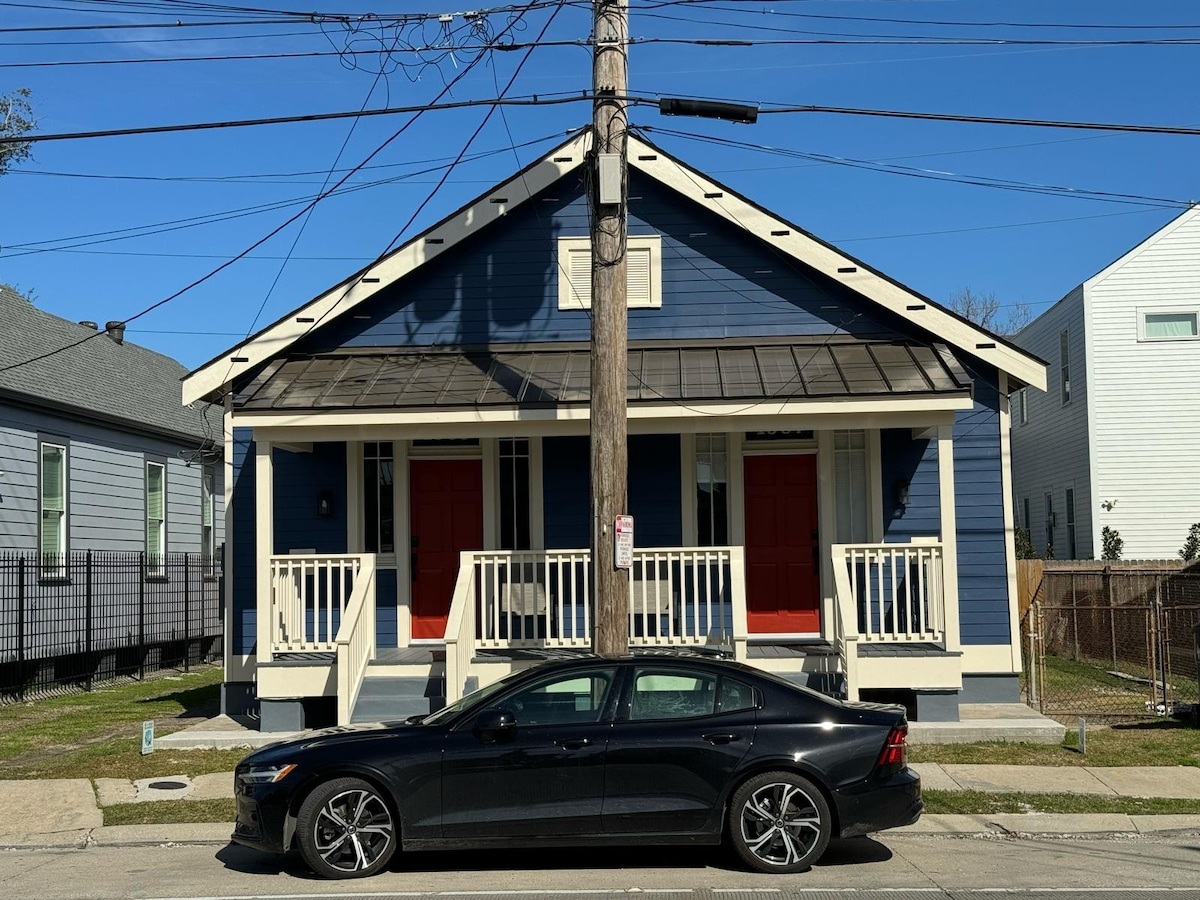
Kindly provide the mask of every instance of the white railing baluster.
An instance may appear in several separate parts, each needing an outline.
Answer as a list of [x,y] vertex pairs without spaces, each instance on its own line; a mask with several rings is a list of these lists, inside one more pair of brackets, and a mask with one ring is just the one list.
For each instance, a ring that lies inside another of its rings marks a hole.
[[839,641],[944,643],[944,594],[942,588],[942,546],[935,542],[919,539],[907,544],[832,545],[837,610],[836,635]]

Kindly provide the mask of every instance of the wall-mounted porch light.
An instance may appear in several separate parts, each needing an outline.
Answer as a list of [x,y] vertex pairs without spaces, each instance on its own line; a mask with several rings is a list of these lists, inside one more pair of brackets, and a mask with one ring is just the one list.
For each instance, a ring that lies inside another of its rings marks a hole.
[[317,505],[317,515],[320,517],[327,517],[333,515],[333,506],[334,502],[332,490],[323,490],[319,493]]
[[910,497],[910,481],[905,478],[900,478],[895,481],[894,486],[894,498],[897,505],[903,512],[909,503]]

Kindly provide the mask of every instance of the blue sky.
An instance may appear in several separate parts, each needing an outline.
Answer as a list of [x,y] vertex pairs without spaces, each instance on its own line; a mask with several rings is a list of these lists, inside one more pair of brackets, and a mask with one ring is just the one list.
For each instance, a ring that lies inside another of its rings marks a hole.
[[[187,228],[181,220],[304,198],[316,193],[343,145],[340,168],[359,163],[407,119],[387,117],[306,124],[57,142],[35,146],[35,159],[0,179],[0,280],[33,292],[39,307],[71,319],[123,319],[182,288],[271,231],[300,207],[292,206]],[[1170,208],[1035,194],[901,176],[652,134],[665,149],[937,301],[966,286],[1039,311],[1178,214]],[[640,93],[1034,118],[1200,125],[1194,74],[1200,46],[886,46],[847,44],[734,47],[650,44],[631,48],[631,90]],[[235,343],[257,319],[259,328],[307,301],[383,251],[442,173],[410,174],[453,159],[487,111],[480,107],[425,115],[349,184],[410,176],[322,201],[298,238],[296,225],[209,281],[130,326],[130,338],[195,366]],[[793,150],[1016,181],[1180,200],[1200,199],[1200,137],[1120,134],[804,114],[764,116],[753,126],[659,116],[652,108],[637,108],[633,123]],[[44,133],[311,113],[429,102],[471,54],[419,73],[353,70],[338,55],[296,59],[0,68],[0,92],[28,86]],[[1200,38],[1200,9],[1183,0],[1136,4],[1114,0],[797,0],[765,4],[727,0],[649,9],[634,0],[632,36],[796,39],[800,32],[910,36],[1084,39]],[[0,63],[262,54],[371,47],[364,34],[351,38],[338,26],[303,25],[0,34]],[[591,119],[587,104],[507,109],[488,123],[470,152],[496,151],[458,167],[405,235],[410,236],[552,147],[565,132]],[[156,22],[166,3],[118,12],[79,0],[41,0],[39,8],[0,4],[0,28]],[[585,89],[590,85],[590,54],[580,47],[536,48],[510,92],[512,96]],[[508,51],[477,67],[453,89],[454,99],[494,98],[523,55]],[[821,19],[817,15],[921,20],[1176,26],[1153,29],[961,27]],[[561,40],[587,38],[591,21],[587,8],[566,7],[546,35]],[[373,12],[458,10],[461,5],[376,2]],[[532,40],[550,12],[530,12],[516,40]],[[111,231],[154,225],[158,233],[113,242]],[[328,0],[327,12],[364,11],[365,5]]]

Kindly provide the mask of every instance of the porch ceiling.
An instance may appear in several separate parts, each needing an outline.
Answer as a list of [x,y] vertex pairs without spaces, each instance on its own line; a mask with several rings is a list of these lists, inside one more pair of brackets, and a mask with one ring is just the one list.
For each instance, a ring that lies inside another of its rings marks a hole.
[[[273,361],[235,395],[234,406],[240,410],[267,410],[471,408],[536,408],[585,405],[589,397],[590,365],[588,344],[496,345],[486,348],[343,351]],[[850,338],[791,337],[732,342],[631,342],[628,354],[628,399],[631,404],[670,401],[750,401],[922,396],[970,393],[972,381],[946,345]]]

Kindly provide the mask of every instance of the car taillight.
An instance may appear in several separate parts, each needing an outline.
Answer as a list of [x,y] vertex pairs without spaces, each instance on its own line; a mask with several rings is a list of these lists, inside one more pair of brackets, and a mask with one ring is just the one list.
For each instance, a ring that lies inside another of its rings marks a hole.
[[906,747],[907,725],[893,726],[889,733],[879,758],[878,765],[899,768],[903,768],[906,763]]

